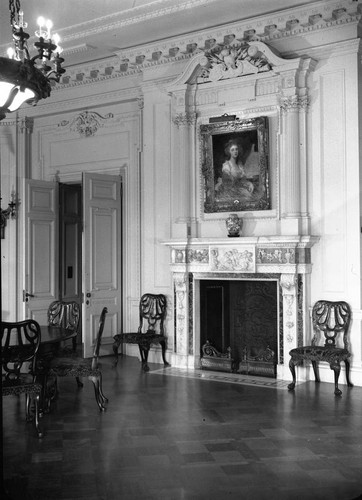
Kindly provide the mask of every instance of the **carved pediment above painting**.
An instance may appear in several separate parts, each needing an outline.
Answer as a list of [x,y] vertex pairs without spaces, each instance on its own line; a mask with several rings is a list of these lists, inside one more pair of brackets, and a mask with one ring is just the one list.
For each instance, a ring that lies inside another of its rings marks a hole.
[[185,89],[185,85],[201,84],[213,84],[217,85],[219,81],[225,82],[245,77],[254,78],[259,81],[264,80],[280,79],[279,87],[305,86],[305,76],[312,67],[312,59],[300,57],[287,59],[281,57],[265,43],[259,40],[248,41],[235,39],[231,42],[225,43],[205,44],[204,48],[191,59],[181,75],[167,88],[172,95]]
[[210,81],[212,82],[254,74],[268,72],[272,71],[273,65],[266,55],[267,50],[265,44],[260,51],[260,45],[244,42],[234,42],[229,45],[222,45],[216,44],[210,49],[204,51],[205,57],[201,64],[203,70],[199,78],[199,83]]

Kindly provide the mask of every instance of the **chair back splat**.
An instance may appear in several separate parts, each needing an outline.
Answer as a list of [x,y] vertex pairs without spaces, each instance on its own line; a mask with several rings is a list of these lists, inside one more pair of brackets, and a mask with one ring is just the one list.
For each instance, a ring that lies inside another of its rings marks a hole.
[[140,321],[138,331],[140,333],[144,332],[145,327],[148,334],[152,332],[157,333],[164,335],[164,320],[166,313],[166,308],[167,304],[165,295],[161,294],[156,295],[154,294],[145,294],[140,298],[139,311],[139,319]]
[[325,347],[336,347],[336,338],[339,333],[343,333],[343,344],[346,350],[349,346],[348,339],[349,326],[350,326],[351,313],[349,305],[345,301],[335,302],[330,302],[321,300],[317,302],[313,308],[312,315],[314,334],[312,345],[316,345],[319,340],[319,333],[323,332],[325,339]]
[[[353,386],[349,379],[350,365],[349,359],[351,355],[349,348],[348,336],[351,318],[351,310],[349,304],[344,301],[338,301],[334,302],[323,300],[319,300],[315,304],[312,311],[312,321],[314,334],[310,345],[298,347],[290,351],[290,359],[289,366],[292,374],[293,380],[288,386],[288,390],[294,390],[296,383],[296,376],[295,367],[302,364],[305,361],[310,361],[313,368],[316,382],[320,383],[318,363],[322,361],[329,363],[330,367],[334,372],[334,377],[335,387],[334,394],[339,397],[342,393],[338,386],[340,370],[340,363],[344,360],[346,371],[346,380],[349,387]],[[319,345],[321,334],[322,332],[324,336],[324,346]],[[341,345],[338,345],[338,336],[342,336]]]
[[[77,302],[73,301],[69,302],[61,301],[54,301],[49,305],[47,314],[48,316],[48,324],[52,326],[60,326],[64,328],[76,330],[79,334],[80,326],[80,317],[81,313],[80,306]],[[73,349],[76,350],[77,340],[76,336],[73,339]]]
[[[42,388],[41,384],[37,382],[36,378],[37,362],[37,354],[39,349],[41,338],[41,332],[39,324],[33,318],[18,322],[1,322],[1,347],[2,383],[2,396],[26,394],[26,421],[34,420],[39,439],[44,435],[39,425],[39,405]],[[31,413],[31,398],[34,398],[34,417]]]

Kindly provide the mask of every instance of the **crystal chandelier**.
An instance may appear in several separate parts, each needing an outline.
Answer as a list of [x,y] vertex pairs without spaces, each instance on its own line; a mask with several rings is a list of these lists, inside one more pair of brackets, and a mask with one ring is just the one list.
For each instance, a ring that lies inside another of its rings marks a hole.
[[6,114],[17,110],[24,102],[34,105],[40,100],[49,97],[51,92],[51,80],[58,82],[61,75],[66,71],[61,66],[64,61],[59,55],[62,50],[58,45],[59,41],[59,35],[51,35],[52,22],[39,17],[38,21],[39,29],[34,33],[38,39],[34,44],[37,54],[31,57],[28,47],[29,34],[24,31],[27,26],[23,19],[23,13],[20,8],[20,0],[9,0],[10,20],[14,49],[8,49],[8,57],[0,57],[0,120],[5,118]]

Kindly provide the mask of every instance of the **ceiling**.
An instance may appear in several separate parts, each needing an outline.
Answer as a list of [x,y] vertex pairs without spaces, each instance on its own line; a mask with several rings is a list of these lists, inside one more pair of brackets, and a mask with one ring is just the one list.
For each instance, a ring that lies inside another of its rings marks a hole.
[[[112,56],[120,50],[178,35],[195,32],[205,28],[243,20],[256,16],[315,2],[315,0],[166,0],[83,0],[76,2],[72,0],[23,0],[24,20],[28,22],[27,32],[32,35],[36,28],[36,20],[41,15],[52,20],[54,24],[53,31],[60,34],[67,66]],[[10,14],[7,0],[1,0],[0,5],[0,55],[4,55],[11,42]]]

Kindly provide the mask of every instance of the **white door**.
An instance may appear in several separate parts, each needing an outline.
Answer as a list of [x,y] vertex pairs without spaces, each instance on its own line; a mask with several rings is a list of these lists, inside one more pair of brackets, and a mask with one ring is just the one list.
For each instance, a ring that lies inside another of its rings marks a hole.
[[49,304],[58,298],[58,261],[59,255],[58,250],[59,246],[58,233],[58,183],[25,179],[24,184],[24,191],[23,195],[24,205],[25,236],[24,241],[24,284],[23,297],[25,317],[33,318],[41,324],[47,324],[47,312]]
[[121,177],[99,174],[83,173],[83,216],[84,224],[83,265],[83,291],[84,295],[83,314],[83,331],[84,353],[85,357],[91,357],[98,328],[98,322],[103,306],[108,308],[102,340],[101,354],[111,354],[114,335],[119,332],[122,317],[121,260]]

